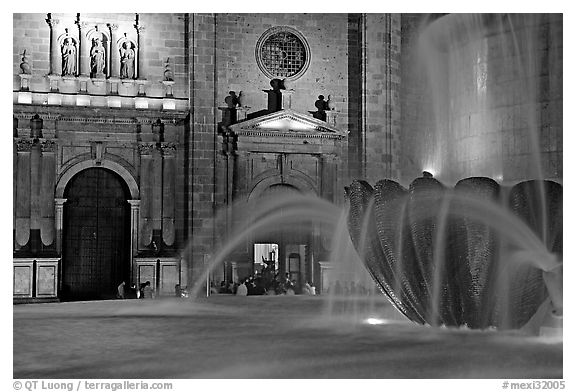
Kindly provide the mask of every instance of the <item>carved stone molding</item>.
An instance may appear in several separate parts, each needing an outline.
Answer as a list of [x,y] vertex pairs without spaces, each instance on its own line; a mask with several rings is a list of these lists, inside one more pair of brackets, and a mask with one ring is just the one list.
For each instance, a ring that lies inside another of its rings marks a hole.
[[30,152],[33,145],[33,141],[30,139],[18,139],[14,142],[16,143],[17,151],[20,152]]
[[[91,124],[107,124],[150,125],[156,122],[158,118],[156,112],[149,117],[140,116],[128,117],[130,116],[120,117],[115,113],[111,113],[107,117],[105,112],[101,112],[99,117],[93,116],[82,116],[76,109],[74,112],[70,111],[68,113],[64,112],[46,112],[38,113],[41,119],[47,121],[56,121]],[[180,124],[184,119],[184,114],[171,116],[163,113],[161,120],[164,124]],[[37,112],[16,112],[12,115],[20,120],[30,120],[31,116]]]
[[59,19],[57,19],[47,18],[46,21],[48,25],[52,28],[56,27],[59,23],[60,22]]
[[48,140],[48,139],[40,142],[41,147],[43,152],[55,152],[57,148],[57,144],[52,140]]
[[140,155],[148,155],[152,153],[152,151],[156,149],[156,143],[140,143],[138,146],[138,148]]
[[160,147],[164,155],[172,156],[176,154],[177,146],[175,143],[165,142],[167,143],[161,143]]
[[91,24],[89,22],[85,21],[78,21],[74,22],[84,31],[87,31],[90,26],[91,28]]

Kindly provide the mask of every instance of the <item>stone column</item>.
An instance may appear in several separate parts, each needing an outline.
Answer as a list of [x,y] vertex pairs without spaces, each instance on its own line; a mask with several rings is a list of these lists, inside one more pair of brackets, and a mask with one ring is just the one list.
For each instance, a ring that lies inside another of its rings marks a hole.
[[168,246],[174,245],[175,239],[175,200],[174,196],[176,193],[175,179],[176,175],[176,145],[172,143],[162,143],[161,149],[162,149],[163,162],[162,169],[162,182],[163,186],[162,193],[162,242]]
[[237,262],[231,262],[231,276],[233,283],[238,283],[238,279]]
[[90,48],[90,44],[86,35],[88,24],[79,20],[75,22],[78,26],[79,34],[79,43],[80,47],[79,49],[80,53],[79,60],[79,68],[80,76],[85,77],[90,77],[90,53],[89,55]]
[[61,56],[60,49],[58,43],[57,26],[59,23],[59,19],[52,19],[50,16],[46,21],[50,28],[50,75],[56,75],[60,76],[62,72],[61,61]]
[[56,249],[57,253],[61,256],[62,252],[62,241],[63,219],[63,215],[64,203],[68,200],[65,198],[55,198],[55,215],[56,237]]
[[146,28],[138,24],[133,25],[136,29],[138,36],[138,47],[137,70],[137,79],[146,80],[147,74],[146,64],[145,47],[145,32]]
[[137,254],[138,240],[139,213],[140,211],[140,200],[133,199],[135,200],[127,200],[131,207],[130,228],[131,232],[130,241],[130,252],[129,256],[131,269],[131,281],[135,283],[135,276],[133,276],[134,272],[134,268],[132,267],[134,258]]
[[114,24],[108,24],[111,34],[110,57],[111,64],[111,68],[110,77],[113,78],[120,78],[120,55],[117,43],[118,41],[117,33],[118,29],[118,25]]

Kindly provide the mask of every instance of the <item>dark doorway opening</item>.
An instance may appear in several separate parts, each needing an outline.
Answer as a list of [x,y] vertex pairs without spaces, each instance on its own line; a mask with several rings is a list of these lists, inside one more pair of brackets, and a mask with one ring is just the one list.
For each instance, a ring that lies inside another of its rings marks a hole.
[[129,252],[130,242],[130,208],[127,200],[129,192],[125,183],[118,175],[109,170],[101,168],[91,168],[82,171],[72,178],[66,188],[64,196],[67,200],[64,206],[62,281],[60,296],[61,300],[82,300],[111,299],[116,297],[117,287],[123,280],[129,286],[130,270]]

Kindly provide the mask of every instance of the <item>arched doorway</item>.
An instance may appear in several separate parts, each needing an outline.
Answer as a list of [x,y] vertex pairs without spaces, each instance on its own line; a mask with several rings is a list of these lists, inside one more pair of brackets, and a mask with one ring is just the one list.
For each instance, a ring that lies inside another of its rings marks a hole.
[[[278,273],[281,278],[287,277],[295,283],[298,293],[306,281],[312,281],[311,270],[311,248],[312,222],[303,221],[297,224],[289,220],[283,221],[284,210],[280,207],[277,212],[280,217],[277,227],[269,232],[257,235],[253,240],[252,250],[253,258],[253,272],[257,271],[262,262],[274,267],[274,274]],[[265,203],[267,199],[275,199],[303,194],[301,190],[289,184],[283,183],[279,184],[273,184],[266,188],[258,197]],[[271,256],[263,257],[258,248],[271,248],[274,247],[274,263],[270,263]]]
[[117,286],[124,280],[129,284],[130,268],[129,254],[130,246],[130,207],[127,201],[130,194],[124,181],[115,172],[102,168],[89,168],[79,172],[68,182],[64,194],[67,201],[64,207],[63,240],[62,284],[61,299],[68,300],[106,299],[115,297]]

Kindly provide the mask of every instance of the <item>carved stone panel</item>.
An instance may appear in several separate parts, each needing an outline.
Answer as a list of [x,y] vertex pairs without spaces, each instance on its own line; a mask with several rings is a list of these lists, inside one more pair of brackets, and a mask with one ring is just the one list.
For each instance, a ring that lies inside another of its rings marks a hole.
[[15,263],[14,268],[13,295],[23,297],[32,297],[32,290],[33,268],[33,261],[22,263]]

